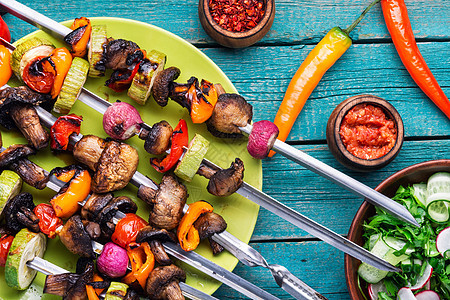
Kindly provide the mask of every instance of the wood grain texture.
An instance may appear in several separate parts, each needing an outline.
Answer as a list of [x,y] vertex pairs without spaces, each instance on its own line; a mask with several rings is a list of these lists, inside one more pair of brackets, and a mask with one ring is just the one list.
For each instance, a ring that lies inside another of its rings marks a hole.
[[[99,16],[128,18],[149,23],[160,27],[178,35],[192,43],[201,46],[218,46],[215,42],[206,34],[200,24],[197,11],[198,1],[194,0],[187,0],[183,1],[169,0],[164,1],[152,0],[143,1],[139,0],[122,1],[116,0],[91,0],[70,2],[62,0],[56,0],[49,2],[45,0],[37,0],[29,1],[19,0],[24,4],[29,3],[30,7],[58,21],[62,21],[82,16],[91,17]],[[274,23],[270,31],[258,44],[307,44],[316,43],[334,26],[348,27],[371,1],[367,0],[344,1],[328,0],[278,0],[276,4],[276,13]],[[406,0],[414,32],[419,39],[448,40],[448,16],[450,12],[450,8],[445,0]],[[389,36],[382,17],[381,8],[378,4],[372,10],[350,36],[357,42],[389,41]],[[12,28],[13,38],[18,38],[30,32],[32,27],[16,20],[9,15],[4,18]]]

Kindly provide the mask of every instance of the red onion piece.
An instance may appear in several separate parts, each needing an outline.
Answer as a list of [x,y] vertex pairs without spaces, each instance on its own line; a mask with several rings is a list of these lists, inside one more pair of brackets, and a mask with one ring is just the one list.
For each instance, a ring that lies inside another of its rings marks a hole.
[[109,241],[104,247],[100,255],[97,260],[97,268],[99,272],[111,278],[116,278],[124,276],[126,274],[128,263],[128,256],[126,250],[115,244]]
[[258,159],[262,159],[266,157],[273,146],[279,133],[278,127],[273,123],[267,120],[263,120],[257,122],[253,124],[253,128],[249,136],[247,147],[249,154]]
[[103,117],[103,126],[106,133],[113,138],[119,140],[125,140],[131,137],[139,132],[140,128],[140,124],[143,123],[139,113],[135,107],[125,102],[116,102],[107,109]]

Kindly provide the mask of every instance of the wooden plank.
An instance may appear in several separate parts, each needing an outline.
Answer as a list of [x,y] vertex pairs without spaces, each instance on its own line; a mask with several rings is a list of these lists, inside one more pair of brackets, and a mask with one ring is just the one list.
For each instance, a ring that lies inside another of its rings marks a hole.
[[[101,16],[127,18],[150,23],[172,32],[193,43],[202,46],[217,45],[204,31],[199,22],[197,8],[198,0],[187,0],[181,3],[175,0],[166,0],[162,6],[160,1],[155,0],[145,1],[92,0],[73,2],[69,2],[62,0],[55,0],[50,3],[45,0],[39,0],[27,1],[20,1],[56,20],[61,21],[82,16],[90,17]],[[276,0],[276,14],[273,26],[267,35],[261,40],[260,44],[306,44],[317,43],[332,27],[338,26],[345,28],[353,22],[370,2],[369,0],[344,1],[328,0]],[[445,0],[406,0],[413,28],[417,38],[424,40],[448,40],[450,34],[447,30],[449,22],[450,9]],[[371,41],[389,41],[389,36],[382,17],[381,7],[377,4],[350,36],[356,41],[366,42]],[[5,20],[10,26],[15,39],[23,36],[33,30],[31,26],[19,22],[10,16],[6,16]]]
[[[358,197],[310,171],[292,162],[281,156],[277,155],[272,159],[266,159],[263,164],[263,191],[285,204],[321,224],[341,234],[346,235],[355,214],[362,202],[362,198]],[[295,147],[373,188],[374,188],[386,178],[396,172],[406,167],[420,162],[437,159],[450,159],[449,140],[439,141],[409,141],[405,142],[397,158],[390,164],[384,168],[375,172],[365,173],[350,171],[338,163],[328,150],[327,145],[303,145]],[[296,240],[302,238],[310,238],[310,235],[284,220],[261,208],[254,232],[251,241],[282,240]]]
[[[340,300],[349,299],[348,293],[345,281],[345,275],[343,261],[344,257],[343,253],[322,242],[307,241],[305,242],[278,242],[250,244],[257,250],[267,259],[269,263],[277,263],[283,265],[293,274],[317,291],[330,300],[338,299]],[[261,268],[252,268],[239,264],[233,272],[254,283],[265,290],[281,299],[293,299],[290,295],[278,287],[271,274],[268,270]],[[220,299],[244,299],[246,298],[223,284],[214,295]]]
[[[308,100],[294,125],[288,140],[316,140],[325,139],[326,124],[331,113],[338,104],[349,97],[360,94],[371,94],[384,98],[393,104],[403,118],[406,137],[449,135],[450,123],[448,119],[417,86],[402,64],[392,44],[358,44],[351,47],[324,76]],[[224,49],[202,49],[227,75],[239,91],[254,107],[255,120],[267,119],[273,120],[289,83],[301,63],[314,46],[264,47],[253,47],[235,52]],[[446,94],[450,96],[450,76],[447,68],[450,64],[450,58],[447,54],[450,47],[450,42],[422,43],[419,47],[429,66]]]

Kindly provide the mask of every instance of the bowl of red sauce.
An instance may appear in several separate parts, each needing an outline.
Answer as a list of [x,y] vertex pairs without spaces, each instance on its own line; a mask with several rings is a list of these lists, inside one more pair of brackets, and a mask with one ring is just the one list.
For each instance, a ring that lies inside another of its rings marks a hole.
[[241,48],[249,46],[255,43],[265,36],[272,26],[275,15],[275,0],[199,0],[198,12],[200,21],[206,33],[221,45],[232,48]]
[[338,161],[349,169],[360,171],[369,171],[384,167],[394,159],[398,154],[402,146],[404,137],[404,131],[403,122],[398,112],[390,103],[383,99],[372,95],[359,95],[347,99],[338,105],[333,111],[328,120],[326,132],[327,143],[331,152]]

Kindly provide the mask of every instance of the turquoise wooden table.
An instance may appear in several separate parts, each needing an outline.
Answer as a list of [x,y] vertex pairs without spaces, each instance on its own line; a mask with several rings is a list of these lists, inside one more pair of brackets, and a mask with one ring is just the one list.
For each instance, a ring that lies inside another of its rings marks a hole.
[[[309,99],[299,117],[288,140],[290,144],[370,186],[374,187],[389,175],[411,164],[429,160],[450,158],[450,122],[417,87],[401,63],[384,24],[380,5],[376,5],[351,35],[354,44],[326,74]],[[273,119],[289,82],[298,67],[315,44],[334,26],[347,27],[355,19],[370,1],[366,0],[277,0],[275,21],[269,33],[255,46],[237,50],[223,48],[209,38],[200,25],[197,13],[197,0],[134,0],[130,1],[102,0],[69,1],[63,0],[27,0],[22,2],[58,21],[84,16],[90,17],[101,16],[129,18],[153,24],[176,34],[193,44],[213,60],[227,75],[239,91],[254,106],[255,120]],[[358,94],[371,94],[384,98],[396,107],[404,121],[406,138],[399,156],[386,167],[375,172],[365,173],[350,171],[339,164],[329,152],[325,139],[325,130],[328,117],[336,106],[345,99]],[[262,253],[271,263],[280,263],[312,287],[330,299],[349,299],[343,267],[344,254],[262,208],[251,241],[252,246]],[[313,173],[278,155],[263,162],[263,190],[293,208],[342,235],[346,235],[352,220],[362,200]],[[420,49],[428,64],[446,94],[450,96],[450,4],[448,0],[406,0],[412,24]],[[245,267],[239,263],[234,272],[281,298],[290,299],[289,295],[279,288],[266,270]],[[7,14],[4,18],[10,27],[14,41],[36,29]],[[238,299],[242,296],[223,285],[214,295],[221,299]]]

